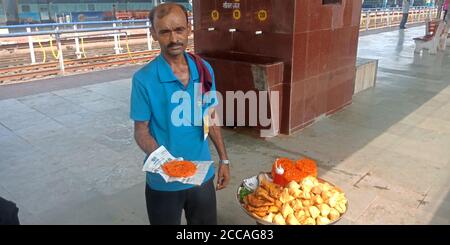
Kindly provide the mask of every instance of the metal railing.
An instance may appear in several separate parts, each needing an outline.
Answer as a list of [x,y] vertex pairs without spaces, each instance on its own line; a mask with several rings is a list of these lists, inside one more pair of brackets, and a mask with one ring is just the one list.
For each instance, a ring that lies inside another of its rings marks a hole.
[[[77,59],[81,59],[83,54],[80,47],[80,38],[83,45],[83,39],[86,35],[80,36],[81,33],[89,33],[96,32],[104,34],[109,34],[114,36],[114,49],[116,54],[120,54],[122,50],[120,46],[120,36],[124,34],[126,35],[128,52],[130,53],[128,46],[128,30],[146,29],[148,50],[152,50],[152,40],[150,32],[150,24],[149,20],[125,20],[123,21],[113,21],[91,22],[58,23],[40,24],[5,26],[0,26],[0,29],[16,30],[25,28],[26,32],[20,32],[4,34],[0,34],[0,39],[5,38],[28,37],[29,48],[31,61],[32,65],[36,63],[35,53],[34,49],[35,43],[40,43],[40,41],[34,40],[33,37],[38,36],[49,36],[49,42],[51,43],[53,38],[56,42],[57,52],[58,55],[54,55],[59,62],[59,68],[63,74],[65,69],[62,43],[61,39],[73,39],[75,43],[75,51]],[[89,27],[95,25],[112,25],[113,26],[101,27]],[[50,30],[40,30],[40,28],[50,28]],[[132,24],[127,26],[124,24]]]
[[127,24],[135,25],[133,24],[145,23],[149,21],[150,20],[147,19],[143,20],[128,20],[106,21],[96,21],[82,22],[60,23],[54,23],[34,24],[14,25],[10,25],[0,26],[0,29],[6,29],[13,30],[17,29],[36,28],[44,28],[48,27],[54,29],[58,27],[60,29],[65,29],[62,27],[69,27],[69,28],[75,25],[80,26],[104,25],[118,24],[122,25]]
[[[401,8],[391,8],[389,9],[364,9],[361,14],[360,31],[365,31],[382,28],[390,27],[399,25],[402,19],[403,15]],[[437,17],[438,10],[437,8],[423,7],[416,7],[410,9],[408,19],[408,23],[422,23]]]
[[[96,32],[114,36],[114,48],[115,54],[119,54],[123,51],[120,45],[120,38],[124,33],[127,38],[127,48],[128,46],[128,31],[133,30],[142,29],[146,30],[147,42],[148,50],[152,50],[152,40],[150,32],[150,24],[149,20],[120,20],[116,21],[77,22],[69,23],[55,23],[0,26],[0,30],[8,30],[6,34],[0,34],[0,38],[28,37],[29,50],[32,64],[36,63],[35,53],[34,48],[35,44],[40,42],[32,37],[39,36],[49,36],[50,40],[55,39],[58,52],[58,55],[54,57],[59,60],[59,67],[62,73],[64,73],[64,59],[61,39],[73,39],[75,44],[75,52],[78,60],[82,58],[82,53],[80,47],[80,39],[83,45],[83,38],[88,36],[79,34]],[[391,8],[389,9],[364,9],[361,15],[360,30],[364,31],[386,27],[397,26],[400,22],[402,18],[402,11],[398,8]],[[436,17],[438,11],[436,8],[422,7],[411,8],[409,16],[409,23],[418,23],[427,21]],[[194,19],[190,17],[191,24]],[[12,33],[8,32],[12,29]]]

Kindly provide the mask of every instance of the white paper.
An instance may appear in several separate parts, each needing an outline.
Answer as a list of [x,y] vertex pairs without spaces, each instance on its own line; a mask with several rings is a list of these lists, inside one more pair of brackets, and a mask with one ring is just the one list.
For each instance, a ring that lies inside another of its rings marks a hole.
[[175,182],[177,181],[185,184],[200,185],[202,184],[204,180],[213,161],[192,161],[197,166],[197,170],[194,176],[183,178],[170,177],[162,170],[162,165],[170,161],[177,160],[183,160],[183,158],[177,158],[171,155],[165,147],[161,146],[156,150],[152,153],[150,155],[146,161],[142,169],[144,172],[148,172],[160,174],[166,182]]

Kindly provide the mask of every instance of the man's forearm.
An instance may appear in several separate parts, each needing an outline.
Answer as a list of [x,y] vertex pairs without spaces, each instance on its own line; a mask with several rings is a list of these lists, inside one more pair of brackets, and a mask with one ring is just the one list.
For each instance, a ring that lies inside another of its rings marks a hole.
[[218,126],[211,126],[210,129],[210,137],[216,148],[220,159],[223,160],[228,160],[228,158],[224,142],[221,132],[221,128]]
[[136,138],[137,143],[142,150],[147,154],[149,155],[159,147],[154,138],[149,134],[147,135],[141,135]]
[[136,142],[138,145],[145,153],[149,155],[159,147],[158,143],[156,141],[153,136],[149,133],[148,128],[148,124],[135,124],[135,138]]

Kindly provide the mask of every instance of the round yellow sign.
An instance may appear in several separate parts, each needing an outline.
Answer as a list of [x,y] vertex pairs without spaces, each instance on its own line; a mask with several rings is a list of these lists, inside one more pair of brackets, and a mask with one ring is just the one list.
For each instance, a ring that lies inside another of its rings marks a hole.
[[238,9],[237,9],[233,11],[233,17],[235,20],[239,20],[241,17],[241,11]]
[[220,14],[217,10],[213,10],[211,13],[211,17],[213,21],[215,21],[219,20],[220,16]]
[[267,20],[268,16],[268,14],[266,10],[260,10],[257,15],[258,15],[258,19],[261,21],[263,21]]

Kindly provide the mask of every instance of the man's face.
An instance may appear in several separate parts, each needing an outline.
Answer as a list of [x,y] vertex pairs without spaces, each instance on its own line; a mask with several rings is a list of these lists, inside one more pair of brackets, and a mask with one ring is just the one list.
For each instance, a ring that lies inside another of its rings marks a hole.
[[154,19],[154,25],[152,29],[152,35],[155,41],[158,41],[160,45],[162,53],[171,56],[175,57],[183,54],[187,46],[188,42],[188,38],[190,34],[190,30],[191,26],[187,23],[185,14],[181,8],[174,7],[171,12],[162,18],[158,20],[157,15]]

